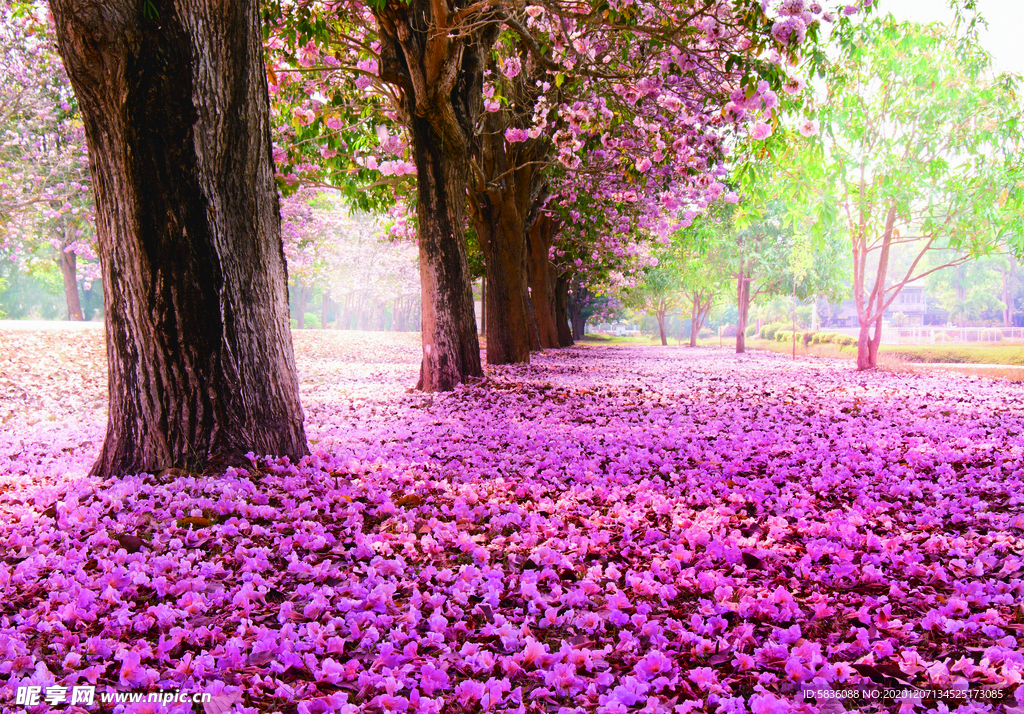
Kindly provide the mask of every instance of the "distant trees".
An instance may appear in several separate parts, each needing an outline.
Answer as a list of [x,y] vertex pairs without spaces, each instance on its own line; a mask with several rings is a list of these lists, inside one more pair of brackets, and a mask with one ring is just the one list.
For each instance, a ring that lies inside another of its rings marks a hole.
[[[989,57],[971,32],[957,33],[955,28],[897,23],[891,16],[839,27],[836,38],[837,57],[824,74],[825,96],[820,100],[821,141],[815,143],[818,153],[808,153],[802,174],[806,182],[828,195],[849,238],[853,265],[853,294],[860,326],[858,370],[876,366],[884,311],[891,306],[904,285],[931,273],[993,250],[1006,235],[1020,235],[1024,214],[1024,163],[1021,158],[1024,124],[1016,78],[994,75]],[[908,265],[894,272],[892,257],[898,246],[913,253]],[[923,260],[930,251],[947,250],[945,263],[929,264]],[[809,122],[808,135],[816,130],[815,122]]]
[[0,189],[0,248],[25,273],[56,272],[62,282],[69,321],[84,319],[77,282],[83,266],[87,282],[98,278],[93,225],[93,202],[83,127],[76,100],[58,54],[54,36],[40,6],[0,1]]

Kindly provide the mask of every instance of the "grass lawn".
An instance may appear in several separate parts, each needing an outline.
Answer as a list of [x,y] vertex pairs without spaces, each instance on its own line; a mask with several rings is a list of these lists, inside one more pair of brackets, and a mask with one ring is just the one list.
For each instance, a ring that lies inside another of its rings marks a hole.
[[[931,370],[938,366],[956,371],[1017,381],[1024,381],[1024,345],[963,344],[959,345],[880,346],[879,367],[892,371],[914,371]],[[857,346],[841,346],[832,344],[804,345],[798,341],[796,355],[855,360],[857,353]],[[787,355],[792,353],[792,343],[748,338],[747,348],[765,350]],[[719,342],[717,338],[700,341],[701,346],[718,347]],[[734,349],[735,339],[727,339],[727,346]]]

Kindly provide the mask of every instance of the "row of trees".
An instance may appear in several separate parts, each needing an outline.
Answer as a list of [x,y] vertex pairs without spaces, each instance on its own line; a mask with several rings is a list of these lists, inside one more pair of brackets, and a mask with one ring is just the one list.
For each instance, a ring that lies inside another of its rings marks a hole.
[[[423,356],[419,387],[444,390],[481,373],[470,285],[470,245],[479,246],[486,283],[487,351],[491,363],[527,362],[531,349],[566,343],[565,325],[580,326],[596,292],[627,289],[637,271],[652,267],[677,227],[690,228],[726,218],[707,208],[733,199],[723,158],[736,136],[782,136],[779,108],[788,95],[801,100],[800,81],[785,72],[797,49],[835,21],[839,39],[854,31],[856,5],[836,17],[814,3],[636,3],[621,9],[583,3],[358,2],[266,4],[237,3],[213,16],[206,5],[189,1],[115,2],[83,9],[66,0],[52,0],[61,55],[75,91],[88,143],[106,311],[111,400],[107,439],[96,473],[108,474],[185,464],[212,467],[241,462],[248,451],[301,457],[306,451],[288,324],[286,271],[275,177],[287,193],[312,185],[338,190],[355,206],[373,211],[413,208],[402,222],[418,245]],[[816,184],[805,175],[787,175],[785,224],[819,243],[824,232],[813,225],[838,174],[826,172]],[[855,205],[864,218],[849,225],[870,226],[881,195],[868,189],[881,174],[872,167]],[[788,261],[807,274],[815,263],[807,248]],[[753,289],[753,266],[743,261],[736,284]],[[754,148],[749,165],[778,156]],[[754,195],[757,184],[736,183],[739,194]],[[808,142],[824,167],[825,144]],[[766,220],[759,211],[749,210],[751,228]],[[706,298],[696,296],[696,313],[705,312]],[[303,287],[296,267],[292,288]],[[1018,199],[1013,189],[1001,209]],[[823,197],[795,203],[791,196]]]
[[[540,216],[550,218],[548,260],[581,267],[612,255],[618,262],[602,267],[610,283],[625,279],[619,266],[645,259],[638,233],[664,231],[686,205],[698,210],[721,194],[723,128],[745,121],[771,122],[784,61],[829,18],[813,3],[787,2],[769,16],[759,2],[635,3],[618,10],[601,3],[421,1],[268,4],[261,13],[252,1],[217,8],[190,0],[117,1],[84,7],[69,0],[50,2],[61,56],[74,89],[88,144],[106,317],[110,395],[108,434],[95,472],[103,475],[180,466],[215,468],[244,461],[248,451],[301,457],[306,451],[288,321],[286,276],[275,178],[338,187],[362,208],[381,208],[404,192],[414,204],[421,290],[423,357],[419,387],[444,390],[481,373],[465,237],[468,215],[487,263],[489,355],[495,362],[528,360],[530,294],[524,263],[528,235]],[[548,271],[554,311],[583,289],[575,275]],[[270,92],[277,112],[288,106],[291,122],[272,139]],[[270,66],[264,64],[264,28],[269,38]],[[382,162],[370,145],[396,154]]]
[[[883,317],[904,286],[951,267],[962,273],[969,260],[1000,252],[1020,251],[1024,234],[1024,163],[1021,156],[1024,121],[1017,77],[993,75],[990,58],[979,44],[973,28],[923,27],[886,17],[836,28],[834,53],[817,86],[807,89],[816,119],[739,150],[744,157],[732,177],[744,200],[738,207],[705,215],[697,225],[676,235],[662,262],[631,295],[634,305],[649,305],[661,323],[675,301],[694,305],[693,324],[699,329],[698,290],[712,291],[731,278],[738,310],[737,351],[742,352],[750,300],[788,293],[806,300],[852,294],[860,325],[858,369],[875,367]],[[1007,267],[1003,289],[1009,292],[1013,279]]]

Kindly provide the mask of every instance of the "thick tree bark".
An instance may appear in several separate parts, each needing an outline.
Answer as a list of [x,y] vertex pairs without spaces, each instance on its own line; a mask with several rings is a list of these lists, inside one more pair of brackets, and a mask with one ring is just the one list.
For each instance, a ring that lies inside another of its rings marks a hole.
[[551,231],[553,222],[550,217],[545,215],[538,218],[528,232],[529,284],[541,348],[556,348],[560,346],[556,320],[552,307],[555,302],[551,293],[549,250],[551,243]]
[[560,275],[555,279],[554,300],[554,318],[558,336],[558,346],[563,347],[569,347],[574,345],[572,332],[569,325],[568,309],[569,303],[569,283],[567,277]]
[[109,399],[107,435],[93,474],[106,477],[168,468],[209,469],[248,464],[247,452],[301,458],[307,451],[288,318],[287,283],[271,154],[268,99],[257,3],[251,0],[217,4],[194,0],[150,0],[144,12],[135,0],[87,4],[68,0],[51,1],[61,55],[82,109],[97,207],[97,229],[106,311]]
[[62,274],[69,321],[84,321],[78,288],[77,275],[77,255],[73,252],[60,250],[56,258]]
[[529,363],[531,347],[540,348],[534,342],[527,274],[527,221],[530,208],[535,174],[527,150],[508,144],[504,137],[502,114],[488,112],[482,119],[484,130],[474,143],[476,173],[469,189],[469,198],[473,223],[484,258],[489,291],[487,323],[488,329],[486,349],[488,364]]
[[467,378],[482,376],[482,372],[464,235],[465,217],[465,191],[468,169],[467,160],[445,155],[444,143],[428,120],[415,116],[412,121],[414,154],[418,171],[418,233],[422,303],[421,326],[423,357],[417,388],[426,391],[449,391]]
[[662,346],[667,346],[666,319],[666,311],[660,308],[656,313],[656,315],[659,327],[660,337]]
[[745,352],[745,343],[750,301],[750,285],[751,279],[745,272],[743,263],[741,263],[737,276],[737,301],[738,309],[736,343],[736,353],[740,354]]
[[486,335],[487,323],[487,285],[486,276],[483,276],[481,283],[481,323],[480,332],[482,335]]
[[568,297],[568,311],[572,332],[572,336],[573,340],[580,340],[584,337],[587,318],[584,312],[590,301],[591,295],[589,291],[585,288],[578,288],[571,293]]
[[494,22],[460,35],[450,35],[448,5],[422,0],[411,0],[407,3],[379,3],[372,11],[377,22],[380,45],[380,79],[399,88],[399,116],[409,129],[417,173],[418,195],[417,208],[421,287],[421,333],[423,355],[417,388],[427,391],[447,391],[469,378],[482,375],[464,229],[471,143],[483,102],[482,90],[485,53],[498,35]]
[[474,226],[485,259],[488,294],[486,320],[488,329],[486,347],[487,363],[493,365],[530,362],[531,332],[523,275],[525,230],[522,214],[513,200],[504,197],[484,194],[477,197],[473,216]]

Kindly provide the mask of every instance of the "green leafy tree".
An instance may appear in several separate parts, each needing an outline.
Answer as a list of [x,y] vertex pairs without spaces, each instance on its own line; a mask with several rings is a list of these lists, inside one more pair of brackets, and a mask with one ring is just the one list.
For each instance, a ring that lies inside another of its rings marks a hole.
[[[860,325],[858,370],[876,367],[883,315],[906,284],[941,269],[992,251],[1005,235],[1019,235],[1024,216],[1024,174],[1020,155],[1022,121],[1017,77],[994,75],[990,59],[971,28],[962,33],[944,26],[897,23],[891,16],[839,27],[836,35],[838,55],[823,74],[827,101],[821,105],[818,119],[807,120],[801,132],[813,136],[821,119],[821,140],[809,140],[798,182],[816,202],[833,201],[849,239],[853,269],[853,294]],[[899,248],[913,255],[906,266],[892,271],[891,256]],[[924,262],[925,256],[935,250],[947,251],[948,260],[939,266]],[[812,201],[803,210],[813,211]]]

